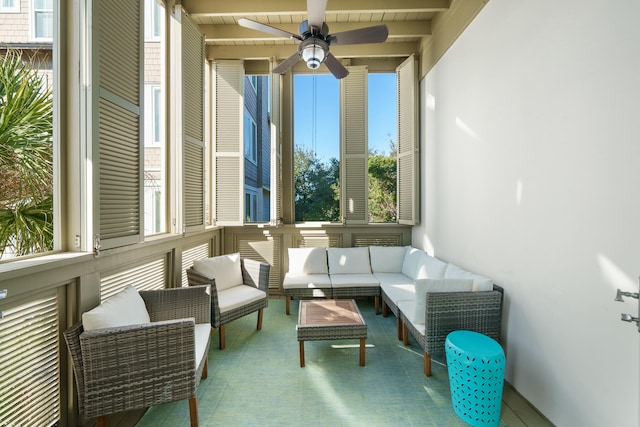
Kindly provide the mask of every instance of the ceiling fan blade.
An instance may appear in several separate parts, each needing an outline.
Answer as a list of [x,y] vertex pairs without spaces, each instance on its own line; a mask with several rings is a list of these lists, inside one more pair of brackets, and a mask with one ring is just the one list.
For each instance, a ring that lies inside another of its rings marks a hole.
[[327,6],[327,0],[307,0],[307,20],[309,26],[314,28],[319,31],[321,30],[324,22],[326,6]]
[[277,28],[266,25],[258,22],[243,18],[241,18],[237,21],[240,26],[251,29],[272,34],[286,38],[294,39],[299,40],[303,40],[300,36]]
[[300,53],[296,52],[295,53],[285,60],[272,70],[273,73],[279,74],[283,74],[297,62],[300,58],[299,54]]
[[324,61],[324,63],[332,74],[338,79],[341,79],[345,77],[349,74],[349,71],[339,62],[335,56],[329,53]]
[[376,25],[378,26],[367,27],[359,29],[346,31],[329,35],[328,40],[331,45],[345,45],[354,44],[381,43],[387,40],[388,34],[388,29],[386,25]]

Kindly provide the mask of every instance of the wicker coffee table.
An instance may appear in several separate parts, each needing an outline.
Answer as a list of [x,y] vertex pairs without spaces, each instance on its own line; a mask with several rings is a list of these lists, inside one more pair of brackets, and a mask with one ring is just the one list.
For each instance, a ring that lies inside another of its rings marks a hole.
[[360,366],[365,366],[365,344],[367,336],[367,326],[354,300],[301,300],[297,327],[297,337],[299,342],[300,356],[300,366],[305,367],[304,345],[306,341],[353,339],[360,339]]

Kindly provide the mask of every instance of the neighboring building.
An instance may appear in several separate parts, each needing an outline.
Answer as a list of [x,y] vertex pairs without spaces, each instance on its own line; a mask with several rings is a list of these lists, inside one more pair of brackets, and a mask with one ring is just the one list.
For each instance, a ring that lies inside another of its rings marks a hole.
[[245,222],[268,222],[270,218],[270,125],[268,103],[269,95],[268,76],[249,75],[244,78],[244,111],[245,183],[244,187],[245,199]]

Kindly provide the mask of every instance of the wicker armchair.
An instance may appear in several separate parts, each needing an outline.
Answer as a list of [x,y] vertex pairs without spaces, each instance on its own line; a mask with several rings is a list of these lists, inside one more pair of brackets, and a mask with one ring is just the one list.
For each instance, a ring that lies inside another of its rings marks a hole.
[[424,324],[413,324],[400,305],[399,309],[402,326],[403,344],[408,345],[408,333],[410,332],[424,350],[424,372],[425,376],[431,376],[431,355],[441,356],[445,354],[445,341],[448,334],[456,330],[469,330],[484,334],[499,342],[501,326],[503,298],[503,289],[495,284],[492,291],[476,292],[452,292],[426,293],[426,318]]
[[[97,426],[108,426],[108,415],[139,408],[145,408],[162,403],[185,399],[189,400],[191,426],[198,426],[198,419],[196,391],[201,379],[207,377],[207,357],[210,340],[210,297],[207,287],[181,288],[144,291],[139,292],[146,305],[151,321],[150,323],[84,331],[82,321],[63,332],[71,355],[77,388],[79,412],[88,418],[97,417]],[[196,333],[199,339],[196,352]]]
[[220,290],[220,283],[216,283],[216,279],[211,278],[192,267],[187,270],[188,282],[190,286],[207,285],[211,286],[211,327],[219,329],[219,349],[225,349],[225,324],[249,314],[258,311],[257,330],[261,330],[262,326],[263,310],[268,304],[268,288],[270,265],[265,263],[241,257],[240,261],[242,280],[242,284]]

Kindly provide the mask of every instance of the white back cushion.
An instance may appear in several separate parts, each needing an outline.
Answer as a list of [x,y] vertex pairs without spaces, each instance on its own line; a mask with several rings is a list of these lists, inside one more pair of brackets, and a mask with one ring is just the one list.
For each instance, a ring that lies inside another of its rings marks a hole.
[[481,275],[469,272],[449,262],[445,271],[444,278],[445,278],[473,279],[473,291],[491,291],[493,288],[493,284],[492,280]]
[[472,290],[473,286],[473,280],[469,279],[417,279],[415,282],[415,289],[416,295],[414,315],[413,321],[416,323],[424,324],[426,316],[426,296],[427,292],[467,292]]
[[371,270],[369,258],[369,247],[357,247],[355,248],[328,248],[328,256],[329,274],[362,274],[371,273]]
[[405,252],[406,251],[405,247],[399,246],[369,246],[371,268],[373,273],[401,273]]
[[411,247],[407,245],[406,249],[401,272],[414,280],[417,276],[419,261],[424,252],[416,248]]
[[423,253],[418,260],[418,265],[415,279],[427,278],[434,279],[443,278],[447,267],[447,263],[443,261],[433,257],[425,253]]
[[219,291],[243,284],[240,256],[239,252],[215,257],[202,259],[194,261],[193,266],[196,271],[211,279],[215,279],[216,289]]
[[123,290],[106,300],[98,306],[91,310],[82,314],[82,322],[85,330],[89,330],[139,324],[150,323],[150,318],[144,301],[136,288],[129,286]]
[[328,274],[327,257],[327,252],[325,248],[319,247],[315,247],[313,248],[288,248],[289,262],[289,275],[315,274]]

